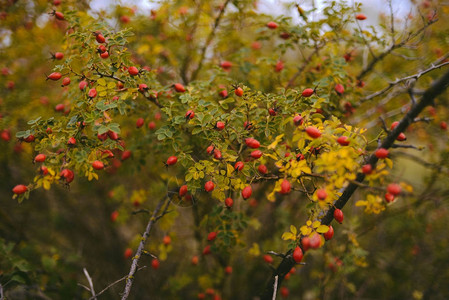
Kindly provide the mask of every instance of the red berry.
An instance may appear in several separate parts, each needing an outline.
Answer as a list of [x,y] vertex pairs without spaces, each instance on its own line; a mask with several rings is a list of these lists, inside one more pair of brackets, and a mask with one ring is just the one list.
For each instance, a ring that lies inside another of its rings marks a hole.
[[344,93],[344,89],[343,85],[339,84],[338,83],[335,87],[335,91],[340,95],[342,95]]
[[259,173],[263,174],[267,174],[268,171],[266,166],[262,164],[258,166],[258,169]]
[[194,111],[192,110],[188,110],[185,115],[185,118],[188,119],[193,119],[195,115]]
[[367,165],[363,165],[362,168],[362,172],[367,175],[371,174],[373,170],[372,171],[372,167],[371,164],[365,164]]
[[359,14],[357,14],[356,17],[357,20],[365,20],[367,18],[366,15],[365,15],[361,13]]
[[122,15],[120,18],[120,20],[121,22],[126,24],[130,22],[130,17],[126,15]]
[[30,143],[34,141],[35,140],[35,136],[31,134],[32,135],[30,135],[24,139],[25,142]]
[[74,137],[70,137],[68,140],[67,144],[70,145],[75,145],[76,143],[76,139]]
[[390,129],[393,130],[400,124],[398,123],[400,122],[396,121],[392,123]]
[[295,126],[299,126],[302,125],[304,121],[301,115],[296,115],[293,119],[294,124]]
[[65,107],[65,105],[61,103],[59,105],[58,103],[55,107],[55,111],[61,112],[64,111]]
[[314,233],[310,238],[310,247],[313,249],[315,249],[319,248],[319,247],[321,243],[321,238],[319,234],[318,233]]
[[193,256],[191,260],[191,262],[193,265],[197,265],[199,261],[199,260],[198,256]]
[[268,111],[271,117],[272,116],[276,116],[277,114],[277,112],[275,108],[270,108]]
[[301,240],[302,249],[305,251],[307,251],[310,247],[310,238],[308,237],[303,237]]
[[306,157],[302,154],[300,153],[296,155],[296,160],[298,161],[306,159],[304,158]]
[[88,84],[87,82],[83,80],[83,82],[82,80],[79,84],[79,88],[80,90],[84,90]]
[[138,88],[140,92],[146,92],[144,91],[148,90],[148,86],[145,84],[139,84]]
[[97,92],[95,88],[93,88],[89,90],[88,95],[90,98],[95,98],[97,96]]
[[388,185],[387,188],[388,193],[392,194],[394,196],[398,196],[401,192],[401,186],[397,184],[392,183]]
[[260,147],[260,142],[253,138],[247,138],[245,141],[246,145],[251,148],[256,149]]
[[63,13],[59,12],[54,12],[54,14],[55,18],[59,20],[63,20],[65,19]]
[[311,126],[306,128],[306,133],[312,138],[319,138],[321,136],[321,132],[315,127],[314,127]]
[[263,154],[260,150],[256,150],[251,152],[251,158],[252,156],[255,160],[256,159],[260,158]]
[[102,53],[106,52],[107,50],[107,49],[104,45],[100,45],[98,48],[98,50]]
[[220,65],[224,70],[229,71],[231,69],[232,65],[232,63],[228,61],[223,61],[223,63],[222,61]]
[[47,76],[47,80],[49,79],[55,81],[59,80],[62,76],[61,73],[57,72],[55,72],[51,73],[51,74]]
[[117,133],[112,131],[108,131],[107,134],[109,138],[113,140],[117,140],[118,139],[118,135]]
[[132,66],[128,68],[128,72],[131,76],[135,76],[139,74],[139,70],[134,66]]
[[179,196],[182,197],[186,195],[188,191],[188,189],[187,185],[182,185],[179,190]]
[[159,260],[155,258],[151,261],[151,265],[153,269],[157,270],[159,268],[160,264]]
[[231,198],[226,198],[225,200],[225,204],[227,208],[232,208],[233,204],[233,199]]
[[441,121],[440,124],[440,128],[443,130],[447,130],[447,123],[445,121]]
[[45,166],[41,166],[40,171],[43,176],[44,174],[44,176],[48,174],[48,168]]
[[46,155],[44,154],[40,154],[36,155],[36,156],[34,160],[36,162],[44,162],[46,159]]
[[385,197],[385,200],[389,203],[393,201],[394,201],[395,196],[389,193],[386,193],[384,197]]
[[217,149],[214,149],[214,158],[218,160],[220,160],[222,157],[221,151]]
[[287,298],[289,295],[289,289],[286,287],[281,287],[280,290],[281,295],[283,298]]
[[74,174],[73,171],[72,171],[68,169],[63,169],[60,173],[60,177],[64,179],[65,179],[66,183],[68,183],[72,182],[74,178]]
[[241,97],[243,96],[243,89],[241,87],[237,87],[239,88],[236,88],[234,92],[236,96]]
[[65,77],[64,79],[63,77],[62,84],[64,86],[66,86],[70,84],[71,82],[71,81],[69,77]]
[[141,128],[144,124],[144,119],[142,118],[138,118],[136,122],[136,126],[137,128]]
[[167,160],[166,165],[168,166],[176,164],[177,160],[178,160],[176,156],[170,156]]
[[282,32],[280,35],[281,38],[285,40],[289,39],[291,36],[290,34],[286,32]]
[[327,197],[328,196],[326,190],[324,189],[318,189],[317,192],[317,196],[319,200],[325,200]]
[[100,57],[103,59],[107,59],[109,57],[109,53],[106,51],[102,53],[101,52]]
[[218,121],[215,126],[215,130],[216,129],[219,131],[223,130],[225,128],[225,124],[223,122],[219,121]]
[[148,123],[148,127],[150,130],[154,130],[156,126],[155,122],[153,121],[152,121]]
[[6,129],[2,131],[1,134],[1,139],[7,142],[11,139],[11,136],[9,130]]
[[252,122],[249,121],[245,121],[243,125],[245,130],[250,130],[252,127]]
[[13,193],[18,194],[22,194],[28,191],[28,190],[27,186],[23,185],[17,185],[12,189]]
[[278,72],[282,71],[284,69],[284,65],[282,61],[278,61],[275,66],[275,71]]
[[171,237],[168,235],[167,235],[163,237],[163,244],[167,246],[168,245],[171,243]]
[[126,150],[122,153],[121,158],[122,162],[123,161],[127,159],[131,156],[132,152],[130,150]]
[[125,259],[129,259],[132,255],[133,252],[131,248],[126,248],[124,253],[124,257]]
[[339,209],[335,209],[333,214],[336,221],[340,223],[340,225],[343,221],[344,217],[343,212]]
[[347,146],[351,143],[350,142],[347,136],[340,136],[337,140],[338,143],[342,146]]
[[389,153],[390,152],[386,149],[384,148],[380,148],[375,151],[375,156],[380,159],[384,159],[384,158],[388,157]]
[[289,181],[285,179],[284,179],[281,184],[281,188],[280,193],[283,194],[289,194],[291,190],[291,185]]
[[210,232],[208,235],[207,240],[210,241],[216,240],[214,239],[217,237],[217,233],[215,232]]
[[303,257],[303,253],[302,249],[298,246],[294,249],[293,254],[292,256],[294,260],[296,263],[302,262],[301,261]]
[[100,33],[97,33],[96,36],[96,41],[101,44],[104,43],[106,42],[104,41],[106,41],[104,36]]
[[332,239],[332,238],[334,234],[334,230],[332,226],[330,224],[329,229],[326,233],[324,233],[323,237],[324,235],[325,240],[329,240]]
[[263,256],[263,258],[265,262],[270,264],[273,263],[273,258],[269,255],[267,254]]
[[227,274],[231,274],[233,270],[231,266],[227,266],[226,268],[225,266],[225,273]]
[[310,88],[305,88],[307,89],[303,90],[302,95],[304,97],[309,97],[314,94],[315,91],[314,90]]
[[64,54],[60,52],[56,52],[54,55],[54,58],[59,60],[63,59],[64,55]]
[[236,171],[241,171],[244,167],[244,163],[240,161],[236,163],[234,167]]
[[211,253],[211,247],[210,245],[206,245],[203,250],[202,254],[205,255],[207,255]]
[[177,91],[175,92],[179,92],[182,93],[186,91],[185,87],[181,84],[180,83],[176,83],[175,85],[174,83],[174,89]]
[[265,25],[269,28],[271,29],[275,29],[279,26],[278,25],[276,22],[271,21],[272,22],[269,22]]
[[405,141],[407,139],[405,134],[401,132],[396,139],[396,140],[401,141]]
[[92,167],[96,170],[102,170],[104,168],[104,164],[100,161],[97,160],[92,163]]
[[219,95],[223,98],[227,98],[228,97],[228,93],[227,90],[221,90],[219,93]]
[[215,185],[212,181],[208,181],[206,182],[204,187],[207,192],[210,192],[214,190],[215,186]]
[[250,198],[252,194],[252,190],[251,186],[246,186],[242,191],[242,196],[245,200],[246,199]]

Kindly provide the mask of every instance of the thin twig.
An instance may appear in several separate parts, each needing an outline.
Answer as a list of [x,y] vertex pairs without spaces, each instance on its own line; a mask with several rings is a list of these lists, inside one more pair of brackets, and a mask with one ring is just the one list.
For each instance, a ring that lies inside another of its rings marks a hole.
[[297,77],[302,74],[302,73],[309,64],[314,56],[318,53],[321,48],[324,47],[325,43],[316,46],[314,50],[307,58],[303,63],[296,73],[292,76],[285,87],[285,89],[288,89],[290,87],[292,87]]
[[83,268],[83,271],[88,281],[90,287],[90,291],[92,294],[92,299],[96,300],[96,294],[93,286],[93,282],[92,279],[89,274],[86,268]]
[[273,292],[272,300],[275,300],[276,298],[278,283],[278,277],[276,274],[275,279],[274,285]]
[[[103,290],[96,294],[96,296],[100,296],[102,294],[110,288],[116,284],[124,280],[129,276],[127,275],[126,275],[121,278],[115,281],[104,288]],[[145,266],[139,267],[137,271],[139,271],[147,267]],[[92,297],[88,299],[90,300],[94,300],[94,297]]]
[[128,299],[133,283],[134,275],[136,272],[138,263],[140,259],[142,252],[143,251],[153,225],[157,220],[157,215],[161,209],[166,199],[165,195],[159,202],[156,207],[148,223],[145,231],[142,237],[136,253],[134,257],[133,256],[133,261],[128,275],[126,280],[126,284],[121,300],[125,300]]

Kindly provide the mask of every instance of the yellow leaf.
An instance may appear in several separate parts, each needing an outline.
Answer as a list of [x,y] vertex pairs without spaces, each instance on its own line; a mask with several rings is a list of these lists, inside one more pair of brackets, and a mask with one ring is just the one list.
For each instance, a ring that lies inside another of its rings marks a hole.
[[104,78],[101,78],[97,80],[97,83],[101,86],[105,86],[106,84],[106,82]]
[[268,149],[274,149],[277,145],[282,139],[284,135],[285,134],[282,134],[278,136],[274,139],[276,140],[270,144],[267,148]]
[[260,254],[260,249],[258,244],[257,243],[253,243],[252,247],[249,249],[248,253],[251,255],[255,256],[259,256]]
[[320,221],[315,221],[312,223],[312,227],[315,228],[319,227],[321,225]]
[[385,158],[385,161],[389,168],[392,169],[393,167],[393,161],[391,159],[387,158]]
[[110,89],[114,89],[116,85],[114,82],[110,82],[107,84],[107,88]]
[[292,234],[296,236],[297,234],[297,230],[295,226],[291,225],[290,226],[290,230]]
[[227,175],[229,178],[234,170],[233,166],[229,164],[227,164]]
[[325,225],[321,225],[315,230],[319,233],[324,233],[328,232],[329,228],[329,227]]
[[102,91],[104,92],[100,92],[99,95],[101,97],[105,97],[107,95],[107,91]]
[[283,233],[281,238],[284,240],[295,240],[295,235],[294,235],[290,232],[285,232]]
[[46,180],[43,180],[43,187],[45,190],[49,190],[51,186],[51,185],[50,181]]

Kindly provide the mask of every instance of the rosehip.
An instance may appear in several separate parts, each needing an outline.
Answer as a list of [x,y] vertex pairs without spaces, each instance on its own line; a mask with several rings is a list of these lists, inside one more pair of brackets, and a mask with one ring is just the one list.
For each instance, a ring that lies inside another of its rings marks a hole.
[[343,85],[339,84],[338,83],[335,87],[335,91],[340,95],[342,95],[344,93],[344,89]]
[[194,111],[192,110],[188,110],[185,115],[185,118],[188,119],[193,119],[195,115]]
[[302,249],[305,251],[307,251],[310,247],[310,238],[308,237],[303,237],[301,240]]
[[289,194],[291,190],[291,185],[289,181],[285,179],[284,179],[281,184],[281,188],[280,193],[283,194]]
[[202,253],[203,255],[207,255],[211,253],[211,247],[212,246],[209,245],[205,246]]
[[251,148],[256,149],[260,147],[260,142],[253,138],[247,138],[245,141],[246,145]]
[[199,260],[198,256],[193,256],[191,260],[191,262],[193,265],[197,265],[199,261]]
[[440,124],[440,128],[443,130],[447,130],[447,123],[445,121],[441,121]]
[[210,241],[216,240],[214,239],[217,237],[217,233],[215,232],[210,232],[208,235],[207,240]]
[[351,143],[350,142],[347,136],[340,136],[337,140],[338,143],[342,146],[347,146]]
[[218,160],[222,159],[222,155],[220,150],[216,149],[214,149],[214,158]]
[[27,186],[23,185],[17,185],[12,189],[13,193],[18,194],[22,194],[28,191],[28,190]]
[[215,186],[215,185],[212,181],[208,181],[206,182],[204,187],[207,192],[210,192],[214,190]]
[[295,262],[297,263],[301,262],[301,261],[303,257],[303,253],[302,249],[298,246],[294,249],[292,256]]
[[393,201],[394,201],[394,195],[390,194],[391,193],[386,193],[384,197],[385,197],[385,200],[389,203]]
[[153,121],[152,121],[148,123],[148,127],[150,130],[154,130],[156,126],[155,122]]
[[263,174],[267,174],[268,171],[266,166],[262,164],[258,166],[258,169],[259,173]]
[[172,165],[176,164],[176,163],[178,159],[176,156],[171,156],[167,159],[166,164],[168,166]]
[[55,107],[55,111],[61,112],[64,111],[65,107],[65,105],[61,103],[59,105],[58,103]]
[[293,119],[294,124],[295,126],[299,126],[302,125],[304,121],[301,115],[296,115]]
[[121,158],[122,162],[123,161],[127,159],[131,156],[132,152],[130,150],[126,150],[122,153]]
[[372,173],[372,168],[371,164],[365,164],[367,165],[363,165],[362,168],[362,173],[363,173],[367,175],[368,175]]
[[125,259],[129,259],[132,255],[132,249],[130,248],[126,248],[124,252],[124,257]]
[[227,90],[221,90],[219,93],[219,95],[223,98],[227,98],[228,97],[228,93]]
[[319,200],[325,200],[327,197],[328,196],[326,190],[324,189],[318,189],[317,192],[317,196]]
[[263,154],[260,150],[256,150],[251,152],[251,158],[252,156],[255,160],[256,159],[260,158]]
[[282,71],[284,69],[284,65],[282,61],[278,61],[275,66],[275,71],[278,72]]
[[117,133],[112,131],[108,131],[107,134],[109,138],[113,140],[117,140],[118,139],[118,135]]
[[141,128],[144,124],[144,119],[142,118],[138,118],[136,122],[136,126],[137,128]]
[[64,86],[66,86],[70,84],[71,82],[71,81],[69,77],[65,77],[64,79],[63,77],[62,84]]
[[241,171],[244,167],[244,163],[240,161],[236,163],[234,167],[236,171]]
[[57,72],[55,72],[51,73],[51,74],[47,76],[47,80],[49,79],[55,81],[59,80],[62,76],[61,73]]
[[68,140],[67,144],[70,145],[75,145],[76,143],[76,139],[74,137],[70,137]]
[[109,57],[109,53],[106,51],[102,53],[101,52],[100,57],[103,59],[107,59]]
[[65,19],[63,13],[59,12],[54,12],[54,14],[55,18],[59,20],[63,20]]
[[276,22],[271,21],[272,22],[269,22],[265,25],[269,28],[271,29],[275,29],[279,26],[278,25]]
[[306,133],[312,138],[319,138],[321,136],[321,132],[315,127],[314,127],[311,126],[306,128]]
[[310,246],[312,249],[316,249],[319,248],[319,247],[321,243],[321,239],[319,234],[315,233],[311,236],[310,241]]
[[219,121],[218,121],[215,126],[215,130],[216,129],[219,131],[223,130],[225,128],[225,124],[223,122]]
[[305,88],[307,89],[303,90],[302,95],[304,97],[309,97],[314,94],[315,91],[314,90],[310,88]]
[[359,14],[357,14],[356,17],[357,20],[365,20],[367,18],[366,15],[365,15],[361,13]]
[[392,183],[387,186],[387,189],[388,193],[392,194],[394,196],[398,196],[401,192],[401,186],[397,184]]
[[96,33],[98,34],[95,34],[96,38],[96,41],[101,44],[104,43],[106,42],[104,41],[106,41],[104,36],[100,33]]
[[227,266],[225,269],[225,273],[227,274],[231,274],[233,270],[231,266]]
[[84,90],[88,84],[87,82],[83,80],[83,82],[82,80],[79,84],[79,88],[80,90]]
[[44,162],[46,159],[46,155],[44,154],[40,154],[36,155],[36,156],[34,160],[36,162]]
[[231,198],[226,198],[225,200],[225,204],[227,208],[232,208],[233,204],[233,199]]
[[401,141],[405,141],[407,139],[405,134],[401,132],[396,139],[396,140]]
[[104,168],[104,164],[100,161],[97,160],[92,163],[92,167],[96,170],[102,170]]
[[242,197],[245,199],[249,199],[247,198],[251,197],[252,193],[252,190],[251,186],[246,186],[242,191]]
[[329,240],[332,239],[332,238],[334,234],[334,230],[332,226],[330,224],[329,229],[326,233],[323,234],[323,235],[325,239],[325,240]]
[[131,76],[135,76],[139,74],[139,70],[134,66],[132,66],[128,68],[128,72]]
[[64,179],[68,183],[72,182],[74,178],[74,174],[73,171],[72,171],[68,169],[63,169],[60,173],[60,177]]
[[228,61],[223,61],[223,63],[222,61],[220,65],[224,70],[229,71],[231,69],[232,65],[232,63]]
[[54,58],[59,60],[63,59],[64,55],[64,54],[60,52],[56,52],[54,55]]
[[272,108],[271,107],[268,111],[271,116],[276,116],[277,114],[276,109]]
[[241,97],[243,96],[243,89],[241,87],[237,87],[239,88],[236,88],[234,92],[236,96]]
[[186,195],[188,191],[188,189],[187,185],[182,185],[179,190],[179,196],[182,197]]
[[265,262],[270,264],[273,263],[273,258],[269,255],[267,254],[263,256],[263,258]]
[[171,243],[171,237],[168,235],[167,235],[163,237],[163,244],[167,246],[168,245]]
[[375,156],[380,159],[383,159],[388,157],[389,153],[390,152],[386,149],[384,148],[380,148],[375,151]]
[[159,268],[160,264],[159,260],[155,258],[151,261],[151,265],[153,269],[157,270]]
[[343,221],[344,217],[343,212],[339,209],[338,208],[334,210],[334,219],[341,224]]
[[180,92],[182,93],[186,91],[185,87],[181,84],[180,83],[176,83],[175,85],[174,83],[174,90],[175,88],[176,92]]
[[90,98],[95,98],[97,96],[97,92],[95,88],[93,88],[89,90],[88,95]]

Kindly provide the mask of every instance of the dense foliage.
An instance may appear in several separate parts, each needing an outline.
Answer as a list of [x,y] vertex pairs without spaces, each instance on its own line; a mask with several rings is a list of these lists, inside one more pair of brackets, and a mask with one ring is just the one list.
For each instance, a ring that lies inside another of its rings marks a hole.
[[296,17],[264,15],[257,10],[257,0],[161,1],[149,14],[136,7],[115,6],[111,11],[92,12],[87,1],[20,1],[7,2],[0,13],[0,112],[1,212],[0,223],[0,299],[70,299],[74,298],[135,299],[222,299],[272,299],[273,292],[292,299],[368,298],[446,299],[449,295],[445,282],[449,281],[446,226],[448,205],[447,190],[448,159],[447,110],[448,5],[437,1],[415,2],[409,16],[396,16],[394,1],[375,26],[361,4],[327,1],[321,9],[313,3],[287,4]]

